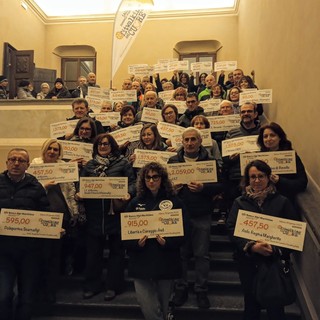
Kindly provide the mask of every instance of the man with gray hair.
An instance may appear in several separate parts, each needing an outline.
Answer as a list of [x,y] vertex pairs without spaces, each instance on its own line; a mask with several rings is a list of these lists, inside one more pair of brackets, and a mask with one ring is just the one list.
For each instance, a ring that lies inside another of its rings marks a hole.
[[[213,211],[213,196],[222,192],[222,184],[218,182],[216,183],[204,183],[196,181],[192,181],[187,184],[179,184],[175,186],[179,196],[189,210],[190,218],[190,232],[186,232],[186,242],[181,249],[181,254],[183,270],[183,274],[182,279],[177,280],[174,297],[174,305],[179,306],[184,304],[188,298],[188,279],[187,275],[189,259],[194,255],[195,261],[195,271],[196,277],[194,287],[194,292],[196,293],[198,306],[200,308],[210,308],[210,302],[207,295],[208,289],[208,279],[210,268],[209,246],[210,244],[211,214]],[[191,162],[213,160],[205,148],[202,144],[201,132],[197,129],[193,127],[189,127],[183,132],[182,139],[183,148],[180,149],[177,154],[169,159],[168,163],[176,163]]]
[[[11,319],[30,320],[34,309],[33,305],[34,301],[40,272],[41,260],[41,251],[43,244],[43,240],[39,238],[16,236],[0,236],[0,319]],[[25,172],[29,166],[29,154],[25,149],[15,148],[8,152],[6,164],[7,169],[4,173],[0,174],[0,209],[4,208],[37,211],[50,211],[49,203],[46,194],[45,190],[35,177]],[[13,317],[14,295],[14,290],[15,284],[17,284],[18,296],[15,312],[15,317]]]

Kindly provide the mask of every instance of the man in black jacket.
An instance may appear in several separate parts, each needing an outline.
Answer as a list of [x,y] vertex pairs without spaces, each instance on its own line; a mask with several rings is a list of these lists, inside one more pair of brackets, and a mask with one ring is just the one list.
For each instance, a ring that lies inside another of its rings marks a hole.
[[[37,238],[14,236],[0,236],[0,320],[9,320],[13,319],[13,303],[15,282],[17,283],[18,293],[18,299],[14,319],[25,320],[30,320],[33,307],[34,298],[40,271],[42,239]],[[6,163],[7,169],[4,173],[0,174],[0,208],[17,209],[37,211],[50,211],[48,202],[45,190],[35,177],[25,172],[29,166],[29,156],[27,150],[15,148],[11,150],[8,155]]]
[[[195,259],[195,270],[196,278],[194,288],[197,298],[199,308],[210,308],[210,302],[207,296],[208,286],[207,285],[210,267],[209,246],[210,242],[211,214],[213,211],[213,196],[222,192],[222,184],[218,182],[216,183],[204,183],[194,181],[183,185],[176,185],[177,190],[179,191],[178,196],[182,199],[190,214],[191,236],[187,239],[186,244],[182,247],[181,254],[183,269],[183,278],[178,281],[176,285],[174,303],[178,306],[183,305],[188,297],[188,290],[187,267],[189,258],[193,255]],[[200,130],[190,127],[185,130],[182,137],[183,148],[178,151],[177,155],[170,158],[168,163],[191,162],[213,160],[210,156],[205,148],[201,145],[202,141]]]

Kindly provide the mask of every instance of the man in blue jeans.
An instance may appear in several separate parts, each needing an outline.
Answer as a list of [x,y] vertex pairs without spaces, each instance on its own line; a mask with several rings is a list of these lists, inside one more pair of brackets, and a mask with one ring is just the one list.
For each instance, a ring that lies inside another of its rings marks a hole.
[[[210,302],[207,296],[208,286],[207,284],[210,267],[209,247],[210,243],[211,217],[213,210],[213,196],[222,192],[222,184],[218,182],[214,183],[204,183],[193,181],[187,184],[176,185],[178,192],[178,196],[182,199],[190,214],[190,227],[191,225],[190,235],[181,249],[181,254],[183,270],[183,277],[177,281],[175,289],[174,302],[175,306],[180,306],[184,304],[188,298],[188,284],[187,271],[188,261],[193,254],[195,261],[195,271],[196,277],[194,287],[194,292],[196,293],[198,306],[200,308],[210,308]],[[189,126],[184,132],[182,136],[182,141],[183,147],[178,151],[177,155],[170,158],[168,163],[204,161],[213,160],[206,150],[202,145],[202,140],[200,130]]]
[[[0,320],[30,320],[33,307],[34,298],[40,271],[41,251],[42,240],[38,238],[30,238],[14,236],[0,236]],[[29,156],[27,150],[17,148],[11,150],[8,154],[6,163],[7,169],[4,173],[0,174],[0,208],[16,209],[40,211],[50,211],[48,202],[45,190],[35,177],[25,172],[29,166]],[[17,283],[18,293],[16,311],[13,310],[14,291],[15,283]]]

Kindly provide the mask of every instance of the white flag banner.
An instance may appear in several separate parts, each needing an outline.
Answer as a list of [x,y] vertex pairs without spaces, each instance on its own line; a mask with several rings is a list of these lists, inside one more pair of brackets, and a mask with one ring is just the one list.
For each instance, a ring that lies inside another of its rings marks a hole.
[[153,0],[122,0],[115,17],[113,33],[112,56],[112,80],[114,76],[128,51],[135,38],[142,27],[149,13],[153,7]]

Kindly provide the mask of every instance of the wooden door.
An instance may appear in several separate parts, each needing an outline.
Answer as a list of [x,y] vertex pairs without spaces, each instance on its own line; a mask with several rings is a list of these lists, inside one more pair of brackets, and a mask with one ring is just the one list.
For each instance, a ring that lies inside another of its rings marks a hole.
[[11,52],[12,70],[11,68],[12,73],[10,78],[12,79],[12,83],[10,85],[10,89],[9,94],[10,98],[14,98],[16,96],[17,86],[19,82],[23,79],[29,80],[33,80],[35,66],[34,63],[34,50],[19,50]]

